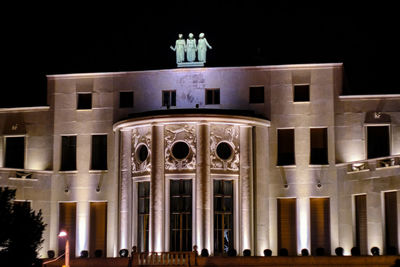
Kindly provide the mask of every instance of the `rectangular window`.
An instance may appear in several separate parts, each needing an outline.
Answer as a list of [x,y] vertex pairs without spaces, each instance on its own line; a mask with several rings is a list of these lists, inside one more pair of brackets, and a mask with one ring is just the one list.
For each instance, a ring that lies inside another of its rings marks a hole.
[[385,215],[385,231],[386,239],[385,237],[386,243],[386,254],[394,255],[398,255],[398,226],[397,203],[397,192],[384,192]]
[[295,163],[295,152],[294,133],[294,129],[278,129],[278,166],[290,165],[294,165]]
[[214,253],[219,254],[226,254],[228,250],[234,248],[234,239],[233,200],[233,181],[225,180],[214,180],[213,185],[214,225]]
[[262,86],[258,86],[256,87],[250,87],[249,90],[249,103],[264,103],[264,87]]
[[[62,231],[66,231],[68,236],[70,250],[70,254],[73,258],[75,255],[75,247],[76,225],[76,203],[69,202],[71,203],[59,203],[59,230],[58,232]],[[58,255],[62,255],[65,251],[65,246],[66,238],[58,238],[58,248],[59,250]]]
[[215,104],[220,104],[220,89],[206,89],[206,105]]
[[295,85],[293,86],[294,102],[309,102],[310,100],[310,85],[306,84],[308,85]]
[[390,155],[389,126],[368,126],[367,129],[367,151],[368,159],[388,156]]
[[134,105],[134,93],[132,92],[120,92],[119,101],[119,107],[122,108],[132,108]]
[[316,256],[316,248],[323,248],[325,255],[330,255],[331,247],[330,242],[331,244],[330,237],[330,205],[329,198],[310,198],[310,204],[311,226],[311,254]]
[[138,252],[149,252],[149,218],[150,214],[149,209],[150,203],[150,182],[139,182],[138,185],[138,238],[137,242],[138,248]]
[[367,233],[367,218],[366,199],[366,195],[356,195],[354,199],[355,201],[355,214],[356,242],[356,246],[361,249],[360,250],[361,255],[366,255],[368,254]]
[[170,251],[192,251],[192,180],[170,180]]
[[8,168],[13,168],[24,169],[25,147],[25,137],[6,137],[5,142],[5,167]]
[[90,93],[78,93],[77,105],[77,109],[80,110],[91,109],[92,107],[92,94]]
[[29,209],[31,209],[31,203],[30,201],[18,200],[14,200],[13,203],[14,206],[19,206]]
[[107,232],[107,202],[90,202],[90,231],[89,248],[90,256],[95,258],[95,250],[102,250],[102,257],[106,256]]
[[69,171],[76,170],[76,136],[62,136],[61,163],[60,171]]
[[327,128],[312,128],[314,129],[310,129],[310,164],[317,164],[319,165],[328,164],[328,156],[327,135]]
[[287,249],[290,256],[297,256],[297,232],[296,225],[297,227],[296,218],[296,198],[291,198],[289,199],[277,199],[278,209],[278,250],[285,248]]
[[92,135],[92,144],[91,165],[91,170],[107,170],[107,135]]
[[162,91],[162,106],[168,106],[166,107],[172,106],[176,106],[176,91],[174,90],[164,90],[166,91]]

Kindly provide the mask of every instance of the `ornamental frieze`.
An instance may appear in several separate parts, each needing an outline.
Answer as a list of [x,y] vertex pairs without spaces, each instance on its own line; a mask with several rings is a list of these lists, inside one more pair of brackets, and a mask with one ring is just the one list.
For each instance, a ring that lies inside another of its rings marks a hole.
[[211,165],[211,169],[220,170],[239,171],[239,161],[240,157],[239,152],[239,127],[235,125],[211,125],[210,140],[210,149]]
[[148,127],[139,127],[141,128],[136,128],[132,130],[131,138],[132,140],[132,153],[131,157],[132,167],[132,173],[145,172],[149,172],[151,168],[151,129]]
[[165,170],[191,170],[195,169],[196,165],[196,130],[195,125],[191,124],[177,124],[175,125],[169,125],[165,126],[164,136],[165,140]]

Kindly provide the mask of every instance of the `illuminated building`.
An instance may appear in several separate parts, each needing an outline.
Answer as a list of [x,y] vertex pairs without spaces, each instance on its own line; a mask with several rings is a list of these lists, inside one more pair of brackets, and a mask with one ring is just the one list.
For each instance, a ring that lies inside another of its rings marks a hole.
[[342,64],[307,64],[299,65],[178,69],[130,72],[48,75],[48,107],[0,109],[1,135],[0,185],[17,189],[17,200],[29,200],[34,210],[42,209],[46,227],[41,255],[45,257],[48,250],[56,251],[63,246],[57,238],[60,228],[70,231],[72,253],[78,256],[82,250],[88,250],[91,257],[97,249],[110,257],[117,256],[120,249],[137,246],[140,251],[156,251],[187,250],[196,245],[201,249],[206,248],[213,254],[224,253],[230,246],[241,254],[244,249],[250,249],[254,255],[263,255],[264,249],[271,249],[275,255],[282,248],[287,248],[290,255],[300,254],[304,247],[314,254],[316,248],[323,247],[326,254],[333,254],[336,247],[343,247],[346,255],[354,245],[360,247],[361,253],[366,255],[374,245],[384,252],[391,246],[399,248],[400,194],[400,95],[342,96]]

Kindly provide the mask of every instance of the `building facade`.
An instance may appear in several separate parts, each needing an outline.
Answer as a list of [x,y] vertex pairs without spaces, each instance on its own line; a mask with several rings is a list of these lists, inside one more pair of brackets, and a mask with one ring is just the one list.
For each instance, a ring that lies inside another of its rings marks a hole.
[[117,256],[120,249],[136,247],[140,251],[191,251],[193,244],[215,255],[224,254],[232,247],[241,254],[244,249],[250,249],[253,255],[263,255],[264,249],[271,249],[275,256],[282,247],[291,255],[298,255],[304,247],[314,254],[317,248],[324,248],[325,254],[334,254],[335,247],[343,247],[346,255],[352,247],[359,247],[362,254],[370,254],[371,247],[377,247],[383,252],[398,251],[400,236],[400,95],[342,96],[342,64],[306,64],[302,65],[180,69],[131,72],[55,75],[48,75],[48,107],[0,109],[0,130],[3,138],[0,144],[0,186],[17,189],[16,201],[28,201],[34,210],[42,210],[46,227],[41,256],[46,257],[48,250],[61,251],[65,242],[56,237],[61,229],[67,230],[73,252],[77,257],[85,249],[93,257],[97,249],[110,258]]

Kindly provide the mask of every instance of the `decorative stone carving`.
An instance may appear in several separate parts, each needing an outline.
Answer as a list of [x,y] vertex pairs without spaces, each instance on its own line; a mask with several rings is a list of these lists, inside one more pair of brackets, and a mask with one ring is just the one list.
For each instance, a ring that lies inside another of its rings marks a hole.
[[[240,142],[239,135],[239,127],[234,125],[211,125],[210,140],[210,151],[211,165],[211,169],[235,171],[239,171],[239,146]],[[231,156],[227,157],[223,157],[219,156],[217,151],[220,144],[224,144],[225,148],[227,143],[231,148]]]
[[131,157],[132,165],[132,173],[145,172],[149,172],[151,168],[151,129],[147,127],[137,128],[132,130],[131,139],[132,137],[132,153]]
[[[165,170],[191,170],[195,169],[196,165],[196,132],[195,125],[187,124],[179,124],[175,125],[169,125],[165,127],[165,131],[164,135],[165,139]],[[181,159],[174,156],[173,151],[174,145],[180,143],[178,142],[183,142],[187,144],[189,150],[186,157]]]

